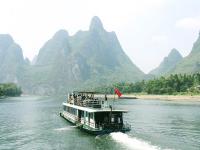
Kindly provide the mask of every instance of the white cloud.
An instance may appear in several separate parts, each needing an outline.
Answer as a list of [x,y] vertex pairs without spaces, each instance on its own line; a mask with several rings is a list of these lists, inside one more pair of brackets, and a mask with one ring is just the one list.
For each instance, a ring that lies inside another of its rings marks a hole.
[[199,31],[200,27],[200,17],[192,17],[194,18],[190,17],[192,18],[184,18],[180,20],[177,21],[175,25],[177,25],[175,26],[179,28],[190,29],[195,29],[193,30],[198,29]]

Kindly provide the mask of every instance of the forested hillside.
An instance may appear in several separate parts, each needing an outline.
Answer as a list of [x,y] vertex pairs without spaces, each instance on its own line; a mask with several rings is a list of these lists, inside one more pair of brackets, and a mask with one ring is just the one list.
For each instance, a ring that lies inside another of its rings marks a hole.
[[126,82],[121,83],[117,83],[110,86],[103,87],[99,87],[95,89],[96,91],[104,93],[108,93],[112,94],[114,93],[113,90],[114,88],[118,88],[122,93],[139,93],[156,94],[200,94],[200,73],[196,73],[196,74],[189,75],[185,74],[177,74],[171,75],[167,77],[161,77],[146,81],[142,81],[134,83],[124,83]]
[[13,83],[3,83],[5,84],[0,84],[0,97],[5,96],[20,96],[22,93],[21,88],[15,84]]

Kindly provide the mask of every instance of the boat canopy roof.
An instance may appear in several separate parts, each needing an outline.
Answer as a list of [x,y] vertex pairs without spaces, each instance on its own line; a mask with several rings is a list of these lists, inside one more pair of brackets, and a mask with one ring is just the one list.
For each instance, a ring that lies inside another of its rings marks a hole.
[[88,94],[101,94],[99,92],[91,91],[73,91],[73,93]]
[[[91,112],[89,113],[96,112],[110,112],[111,110],[110,108],[93,108],[83,107],[75,105],[74,105],[64,102],[63,105],[66,106],[78,109],[84,111]],[[113,109],[112,109],[112,112],[120,112],[127,113],[128,111],[127,110]]]

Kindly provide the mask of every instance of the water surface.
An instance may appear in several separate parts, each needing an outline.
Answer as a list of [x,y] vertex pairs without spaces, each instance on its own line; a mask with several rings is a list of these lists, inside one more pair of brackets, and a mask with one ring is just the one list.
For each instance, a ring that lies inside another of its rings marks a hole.
[[200,102],[179,102],[151,100],[125,100],[115,101],[115,107],[129,110],[129,113],[124,115],[124,119],[132,125],[132,130],[126,134],[120,133],[112,133],[108,135],[100,136],[93,136],[81,131],[69,123],[59,116],[59,112],[62,108],[61,103],[66,99],[63,97],[33,97],[28,96],[24,97],[10,98],[0,100],[0,149],[44,149],[49,150],[53,149],[80,150],[135,150],[161,150],[165,149],[182,150],[200,150]]

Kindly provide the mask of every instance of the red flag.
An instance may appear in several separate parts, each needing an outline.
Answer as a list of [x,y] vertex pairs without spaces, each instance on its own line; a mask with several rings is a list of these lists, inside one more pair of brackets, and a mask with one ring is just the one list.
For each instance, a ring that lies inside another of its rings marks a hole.
[[117,94],[119,98],[122,94],[119,90],[120,89],[115,88],[114,90],[115,94]]

